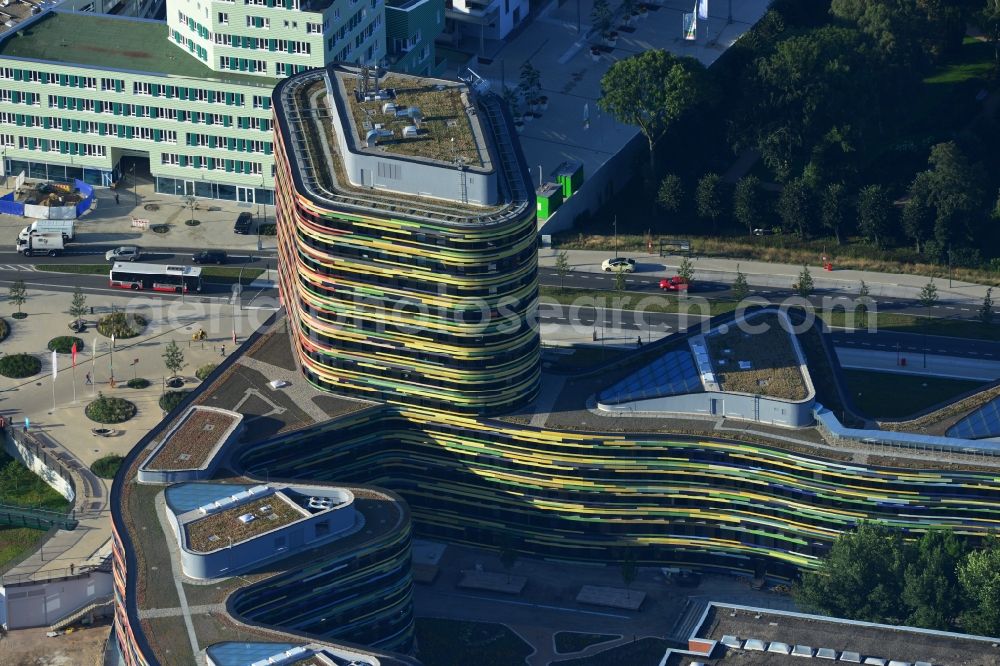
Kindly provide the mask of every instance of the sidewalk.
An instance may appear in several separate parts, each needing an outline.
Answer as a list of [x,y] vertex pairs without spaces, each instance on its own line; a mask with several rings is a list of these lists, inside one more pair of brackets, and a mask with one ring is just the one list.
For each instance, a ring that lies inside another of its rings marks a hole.
[[[840,291],[856,295],[863,279],[868,286],[872,297],[916,299],[930,279],[924,276],[853,270],[836,270],[826,273],[819,264],[809,267],[816,289]],[[730,283],[735,279],[737,268],[746,275],[749,285],[789,290],[802,271],[802,266],[733,259],[698,257],[690,257],[694,268],[694,280],[707,280]],[[940,301],[981,304],[987,290],[986,286],[954,280],[949,288],[948,279],[934,279]],[[636,274],[647,276],[669,276],[675,274],[683,257],[673,255],[664,257],[644,252],[621,253],[636,259]],[[573,271],[601,272],[601,262],[612,256],[614,252],[586,250],[566,250],[570,266]],[[558,252],[554,249],[541,249],[539,253],[539,266],[554,269]]]
[[[88,295],[88,305],[94,305],[95,314],[86,316],[87,330],[79,335],[85,346],[78,354],[75,373],[69,355],[58,355],[58,372],[53,393],[51,354],[45,347],[51,337],[70,334],[67,311],[72,294],[63,292],[42,292],[31,290],[22,310],[30,314],[25,320],[12,320],[9,304],[1,314],[11,326],[11,335],[0,344],[0,353],[31,353],[42,361],[41,373],[27,379],[0,378],[0,413],[16,428],[22,428],[27,416],[32,434],[63,446],[85,469],[98,458],[114,454],[124,456],[164,415],[158,404],[167,371],[161,357],[166,344],[173,339],[184,353],[186,366],[181,372],[186,390],[199,384],[193,373],[201,366],[221,360],[223,346],[227,354],[232,352],[233,307],[227,304],[190,299],[185,303],[124,296]],[[36,575],[97,562],[111,535],[108,507],[111,481],[98,479],[102,491],[86,497],[84,488],[77,487],[80,525],[75,531],[59,531],[41,549],[9,573]],[[97,437],[90,429],[100,426],[85,416],[84,408],[98,393],[130,400],[138,407],[137,415],[125,423],[108,426],[118,432],[114,437]],[[144,332],[136,338],[118,341],[112,354],[110,340],[97,333],[94,323],[113,306],[145,314],[150,320]],[[271,312],[256,310],[239,310],[236,325],[238,339],[245,339]],[[129,389],[125,383],[136,376],[151,381],[146,389]],[[205,342],[191,342],[191,333],[200,327],[209,334]],[[86,385],[86,374],[90,373],[94,385]],[[110,382],[112,369],[117,383],[113,389]]]
[[[196,199],[197,209],[192,211],[183,197],[156,193],[152,183],[140,182],[137,188],[138,204],[132,188],[118,190],[118,203],[115,202],[115,191],[104,188],[96,188],[96,206],[76,221],[76,235],[72,244],[67,247],[67,254],[87,249],[88,244],[104,246],[132,244],[151,249],[190,248],[214,248],[235,249],[258,253],[257,225],[265,221],[269,224],[275,223],[274,206],[205,199]],[[31,223],[32,219],[0,214],[0,244],[13,251],[15,237],[23,227]],[[254,217],[255,223],[252,234],[236,234],[232,230],[239,213],[250,212]],[[171,228],[169,232],[161,234],[132,227],[132,218],[149,221],[149,227],[165,224]],[[261,236],[262,252],[270,255],[276,253],[276,238],[272,236]],[[191,227],[185,223],[191,219],[198,220],[201,224]],[[147,205],[156,210],[146,210]]]
[[990,382],[1000,379],[1000,361],[931,354],[926,355],[926,367],[924,367],[924,356],[921,350],[904,351],[898,356],[906,362],[905,366],[897,364],[897,351],[882,351],[839,347],[835,349],[841,366],[845,368],[921,376]]

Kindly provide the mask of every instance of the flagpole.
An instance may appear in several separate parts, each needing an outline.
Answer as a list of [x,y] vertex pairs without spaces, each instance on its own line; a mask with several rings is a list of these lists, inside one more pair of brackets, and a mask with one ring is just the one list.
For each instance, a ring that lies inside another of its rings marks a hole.
[[97,381],[96,376],[96,351],[98,339],[95,335],[94,340],[92,348],[92,375],[91,379],[92,393],[92,397],[96,395],[96,385]]
[[77,349],[76,342],[74,342],[71,349],[71,357],[72,355],[71,364],[72,381],[73,389],[73,401],[74,405],[77,401],[77,397],[75,378],[75,372]]

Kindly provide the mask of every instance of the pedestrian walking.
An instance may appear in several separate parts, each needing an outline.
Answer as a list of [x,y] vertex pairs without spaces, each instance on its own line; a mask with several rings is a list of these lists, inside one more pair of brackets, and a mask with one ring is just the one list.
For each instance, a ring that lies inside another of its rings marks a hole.
[[88,372],[85,376],[85,385],[91,385],[93,384],[91,376],[92,375]]
[[225,355],[225,345],[222,345],[221,348],[221,352],[220,354],[223,358]]
[[643,342],[642,344],[641,336],[638,336],[637,339],[637,347],[642,347]]
[[116,192],[114,196],[116,205],[119,205],[119,193]]

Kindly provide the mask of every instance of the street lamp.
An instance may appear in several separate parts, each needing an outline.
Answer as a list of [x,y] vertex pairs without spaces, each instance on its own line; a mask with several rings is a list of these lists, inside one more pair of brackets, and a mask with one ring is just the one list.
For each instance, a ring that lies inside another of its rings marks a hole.
[[135,175],[136,171],[136,163],[133,157],[133,162],[131,170],[132,172],[133,186],[133,190],[135,205],[138,206],[137,188],[137,184]]

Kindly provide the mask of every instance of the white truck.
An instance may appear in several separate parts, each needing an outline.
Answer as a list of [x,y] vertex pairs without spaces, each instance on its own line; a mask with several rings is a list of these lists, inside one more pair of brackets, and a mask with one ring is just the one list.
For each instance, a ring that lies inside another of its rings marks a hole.
[[65,242],[71,241],[74,236],[74,220],[36,220],[22,229],[18,236],[19,240],[26,241],[31,235],[60,233]]
[[39,255],[57,256],[64,250],[65,244],[61,233],[40,233],[29,235],[27,239],[23,240],[19,237],[15,247],[16,251],[27,257]]

